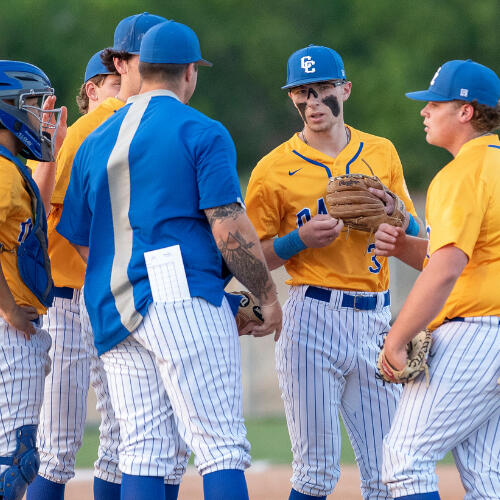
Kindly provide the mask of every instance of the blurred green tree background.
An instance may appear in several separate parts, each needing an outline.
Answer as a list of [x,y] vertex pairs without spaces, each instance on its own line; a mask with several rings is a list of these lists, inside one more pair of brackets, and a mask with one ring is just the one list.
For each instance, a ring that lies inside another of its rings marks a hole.
[[301,128],[301,122],[281,87],[286,79],[286,62],[292,52],[311,43],[333,47],[343,56],[348,78],[353,82],[353,92],[345,108],[346,122],[365,131],[390,138],[400,153],[409,186],[414,189],[425,188],[438,168],[451,158],[447,153],[426,144],[419,112],[421,104],[404,98],[405,91],[426,89],[437,67],[446,60],[470,58],[500,71],[498,24],[500,9],[499,0],[346,0],[95,0],[2,0],[3,11],[0,20],[0,58],[23,60],[39,65],[50,77],[61,103],[68,106],[70,123],[78,117],[75,96],[82,82],[85,67],[90,56],[99,49],[112,45],[115,25],[124,17],[146,11],[190,25],[200,37],[203,56],[215,63],[213,68],[200,70],[198,88],[190,104],[225,124],[234,138],[238,153],[238,169],[244,185],[252,168],[261,157]]

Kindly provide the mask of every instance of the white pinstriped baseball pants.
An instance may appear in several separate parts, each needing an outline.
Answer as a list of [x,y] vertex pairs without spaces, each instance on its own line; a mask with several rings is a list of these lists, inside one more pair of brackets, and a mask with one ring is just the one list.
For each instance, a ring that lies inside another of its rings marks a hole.
[[[383,307],[383,293],[377,294],[377,310],[359,311],[341,306],[342,290],[331,290],[330,303],[304,296],[308,286],[295,286],[290,289],[289,297],[283,308],[284,316],[283,330],[276,347],[276,364],[293,452],[293,475],[291,481],[294,489],[307,495],[320,496],[331,494],[338,480],[340,473],[339,461],[341,448],[339,418],[340,411],[352,444],[361,475],[361,488],[364,499],[390,499],[389,493],[381,478],[383,436],[388,432],[401,390],[398,386],[384,383],[376,374],[376,359],[389,325],[391,315],[389,307]],[[347,292],[359,295],[373,295],[360,292]]]
[[445,323],[434,331],[429,364],[430,382],[428,388],[423,375],[405,385],[401,399],[390,431],[384,440],[384,456],[383,477],[394,497],[436,491],[438,487],[435,465],[448,451],[452,450],[466,493],[465,500],[488,499],[500,499],[500,367],[500,317],[478,317]]
[[[41,462],[39,474],[49,480],[59,483],[67,483],[74,475],[75,456],[81,446],[86,416],[87,398],[90,381],[97,395],[97,408],[101,415],[100,440],[97,460],[94,465],[97,478],[116,483],[121,483],[121,473],[118,468],[118,458],[117,451],[119,436],[118,426],[115,420],[107,391],[105,374],[93,344],[93,336],[88,320],[84,322],[86,312],[80,290],[75,290],[72,299],[56,297],[43,322],[52,339],[50,354],[52,361],[51,374],[47,377],[37,439]],[[85,314],[80,313],[81,301]]]
[[[36,326],[36,334],[31,336],[31,340],[26,340],[23,333],[12,327],[0,317],[0,456],[4,457],[9,456],[15,451],[17,444],[15,430],[24,425],[37,425],[39,421],[39,415],[43,397],[44,385],[46,375],[50,369],[50,359],[48,354],[51,343],[50,337],[46,331]],[[8,467],[3,465],[0,468],[0,473]]]
[[250,465],[249,447],[242,415],[240,351],[239,339],[234,318],[225,297],[221,307],[215,307],[200,297],[176,303],[152,303],[140,326],[129,337],[101,356],[107,374],[112,404],[120,426],[121,441],[119,449],[120,469],[129,475],[164,476],[172,473],[177,464],[178,442],[179,436],[195,454],[195,464],[201,474],[227,469],[245,469]]

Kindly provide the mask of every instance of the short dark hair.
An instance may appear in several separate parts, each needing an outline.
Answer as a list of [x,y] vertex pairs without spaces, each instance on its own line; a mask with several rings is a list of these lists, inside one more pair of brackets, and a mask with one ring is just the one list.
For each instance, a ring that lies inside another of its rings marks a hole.
[[115,57],[126,61],[131,58],[133,54],[125,51],[116,51],[111,48],[107,48],[102,51],[101,56],[101,60],[104,65],[108,71],[112,72],[116,72],[116,68],[114,64],[113,59]]
[[141,61],[139,63],[139,71],[143,79],[148,80],[173,81],[177,81],[186,70],[189,64],[154,63],[149,63]]
[[500,100],[498,101],[496,106],[494,107],[479,103],[475,100],[471,102],[459,100],[457,100],[458,105],[469,104],[473,105],[474,111],[473,116],[471,120],[471,124],[475,130],[482,133],[491,132],[500,129]]

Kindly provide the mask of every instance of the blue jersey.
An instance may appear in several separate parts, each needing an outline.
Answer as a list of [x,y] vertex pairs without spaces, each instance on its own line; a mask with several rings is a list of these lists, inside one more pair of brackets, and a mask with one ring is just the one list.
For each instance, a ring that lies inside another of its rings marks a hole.
[[172,91],[156,90],[134,97],[85,140],[75,157],[62,215],[57,230],[72,243],[90,247],[84,287],[86,303],[94,332],[97,351],[101,354],[120,342],[139,326],[152,299],[144,256],[144,252],[179,244],[182,256],[191,297],[198,296],[219,307],[223,297],[222,258],[214,239],[204,209],[242,201],[236,166],[236,155],[233,142],[228,132],[221,124],[180,102]]

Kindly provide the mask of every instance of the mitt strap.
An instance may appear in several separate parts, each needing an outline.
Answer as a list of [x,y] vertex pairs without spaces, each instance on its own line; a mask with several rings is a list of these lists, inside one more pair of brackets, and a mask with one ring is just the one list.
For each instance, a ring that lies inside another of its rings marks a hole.
[[[352,295],[344,292],[342,296],[341,307],[352,308],[356,310],[376,310],[379,296],[375,295],[368,296],[362,295]],[[325,289],[313,286],[308,286],[304,296],[314,299],[326,302],[330,302],[332,290]],[[390,292],[387,290],[384,294],[383,308],[390,305]]]

